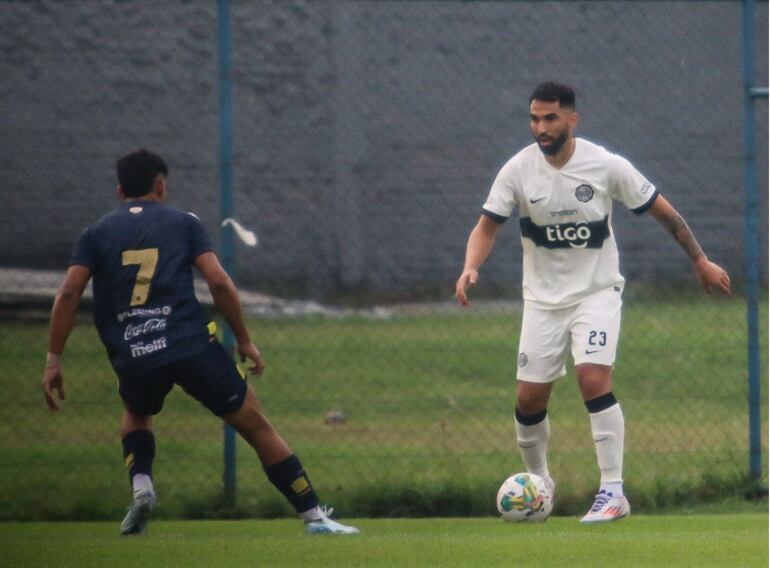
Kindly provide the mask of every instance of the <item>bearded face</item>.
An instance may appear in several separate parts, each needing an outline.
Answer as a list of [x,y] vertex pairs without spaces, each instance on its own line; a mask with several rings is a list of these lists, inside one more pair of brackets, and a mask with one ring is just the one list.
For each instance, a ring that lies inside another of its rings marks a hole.
[[550,102],[534,100],[530,106],[530,126],[532,134],[541,151],[547,156],[555,156],[559,154],[572,135],[572,131],[577,124],[577,116],[573,108],[561,108],[558,102]]
[[560,135],[554,138],[553,136],[545,135],[536,136],[536,141],[540,149],[545,155],[550,156],[557,155],[569,138],[569,132],[565,131]]

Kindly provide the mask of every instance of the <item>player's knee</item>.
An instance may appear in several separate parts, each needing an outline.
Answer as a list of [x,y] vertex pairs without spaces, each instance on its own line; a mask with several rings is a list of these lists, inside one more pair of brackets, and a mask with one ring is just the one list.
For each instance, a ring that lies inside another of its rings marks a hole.
[[581,393],[584,400],[590,400],[604,395],[612,391],[611,368],[607,367],[593,366],[580,366],[584,369],[578,369],[578,382]]
[[525,387],[520,386],[517,392],[517,402],[516,400],[517,413],[523,416],[532,416],[544,412],[547,406],[550,393],[550,389],[545,389]]
[[143,430],[152,430],[152,417],[150,416],[139,414],[130,410],[126,409],[120,424],[120,435],[123,437],[132,431]]
[[516,406],[516,415],[517,419],[520,417],[527,417],[537,415],[546,411],[547,402],[540,399],[524,398],[518,398]]

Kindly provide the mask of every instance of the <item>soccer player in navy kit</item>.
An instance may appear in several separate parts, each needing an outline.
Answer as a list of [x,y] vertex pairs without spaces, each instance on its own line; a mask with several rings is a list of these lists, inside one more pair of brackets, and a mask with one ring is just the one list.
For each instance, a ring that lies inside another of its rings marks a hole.
[[243,318],[239,297],[233,282],[221,266],[202,224],[194,215],[164,205],[168,169],[161,157],[142,149],[117,160],[118,192],[122,205],[85,230],[77,241],[64,282],[56,295],[50,319],[48,351],[42,386],[49,409],[58,410],[57,398],[64,399],[61,357],[73,326],[79,301],[89,280],[93,277],[94,321],[119,381],[119,390],[125,409],[121,422],[123,451],[135,498],[120,528],[123,535],[142,533],[145,528],[156,500],[151,471],[155,450],[152,420],[175,383],[234,428],[255,450],[269,479],[294,507],[310,534],[355,534],[358,530],[331,520],[319,502],[302,464],[266,417],[251,386],[245,381],[232,359],[217,340],[194,293],[192,267],[196,266],[208,285],[216,306],[234,332],[240,361],[250,360],[249,372],[260,376],[266,366],[258,348],[253,344]]
[[624,518],[631,510],[622,488],[624,417],[612,390],[612,373],[619,331],[624,280],[619,272],[618,253],[611,226],[612,203],[617,200],[637,214],[648,212],[670,232],[691,260],[699,282],[707,292],[714,288],[730,294],[730,276],[719,266],[709,260],[682,217],[654,186],[625,159],[573,134],[578,122],[574,91],[568,86],[547,82],[537,86],[530,99],[530,126],[535,142],[518,153],[502,168],[492,187],[479,220],[468,239],[464,269],[456,284],[456,298],[463,306],[468,306],[467,289],[478,282],[480,268],[493,249],[498,230],[517,208],[521,228],[524,306],[518,358],[516,420],[517,441],[527,470],[543,477],[552,493],[554,488],[546,460],[550,430],[547,407],[554,381],[565,374],[565,362],[570,352],[574,360],[578,384],[589,416],[601,478],[599,492],[581,523],[602,523]]

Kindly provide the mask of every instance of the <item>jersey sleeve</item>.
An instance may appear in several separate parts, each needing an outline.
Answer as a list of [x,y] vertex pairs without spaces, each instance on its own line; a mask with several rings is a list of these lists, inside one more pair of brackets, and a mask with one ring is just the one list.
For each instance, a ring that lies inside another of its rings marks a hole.
[[188,233],[189,251],[193,260],[202,254],[206,252],[214,250],[207,232],[198,217],[192,213],[187,213],[185,216],[187,225]]
[[627,160],[621,156],[611,155],[609,177],[610,197],[623,203],[634,213],[641,214],[648,210],[653,204],[658,195],[655,186],[648,180]]
[[511,215],[518,202],[517,195],[517,170],[515,162],[511,160],[499,172],[493,184],[486,201],[482,208],[482,213],[501,223],[505,222]]
[[84,266],[90,269],[93,274],[96,257],[96,252],[93,245],[93,229],[88,226],[80,235],[75,245],[69,261],[69,266],[77,265]]

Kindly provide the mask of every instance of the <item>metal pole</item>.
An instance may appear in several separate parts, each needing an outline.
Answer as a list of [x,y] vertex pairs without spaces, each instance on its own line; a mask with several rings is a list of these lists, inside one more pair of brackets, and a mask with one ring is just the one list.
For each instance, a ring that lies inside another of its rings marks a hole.
[[759,90],[754,90],[754,0],[742,0],[743,51],[744,129],[744,183],[745,205],[745,230],[744,241],[745,253],[746,301],[748,336],[748,389],[749,423],[749,471],[750,479],[757,482],[761,480],[761,419],[760,364],[758,310],[759,278],[759,244],[758,217],[756,137],[756,122],[754,104],[754,98]]
[[[219,109],[219,127],[220,133],[219,148],[220,210],[221,220],[232,216],[233,207],[232,188],[232,133],[233,129],[231,87],[231,41],[229,0],[217,0],[218,61]],[[236,456],[235,433],[230,426],[224,425],[224,471],[223,476],[225,501],[228,506],[235,505],[236,487]],[[233,277],[235,273],[234,237],[231,229],[224,227],[221,232],[220,257],[223,268]],[[232,331],[229,326],[223,325],[223,347],[232,354],[234,350],[234,339]]]

